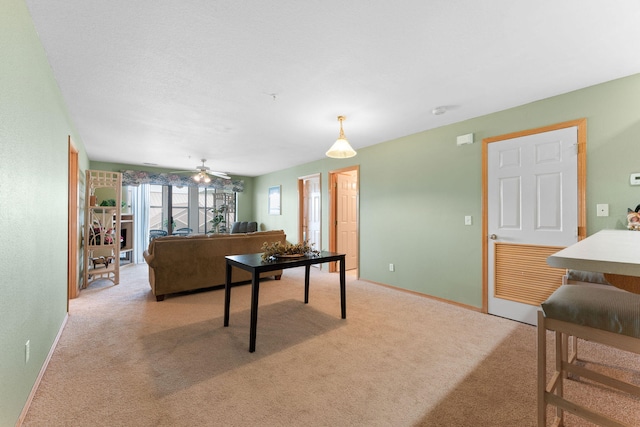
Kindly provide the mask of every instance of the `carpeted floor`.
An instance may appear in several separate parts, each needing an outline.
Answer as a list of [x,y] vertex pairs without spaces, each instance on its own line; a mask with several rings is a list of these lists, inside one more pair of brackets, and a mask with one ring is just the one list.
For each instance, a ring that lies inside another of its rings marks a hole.
[[[230,327],[223,328],[223,290],[169,296],[164,302],[156,302],[147,283],[146,264],[123,267],[118,287],[106,281],[96,282],[71,301],[69,320],[25,419],[24,426],[480,426],[536,426],[535,378],[536,334],[533,327],[347,277],[347,320],[341,320],[338,276],[312,268],[310,304],[303,304],[304,269],[287,269],[281,281],[269,280],[261,283],[256,353],[248,353],[250,285],[232,289]],[[595,386],[582,384],[574,389],[593,405],[616,414],[632,424],[640,425],[640,401]],[[606,368],[607,362],[626,367],[632,380],[640,382],[630,368],[640,368],[637,356],[581,342],[581,357]],[[566,426],[590,425],[568,415]]]

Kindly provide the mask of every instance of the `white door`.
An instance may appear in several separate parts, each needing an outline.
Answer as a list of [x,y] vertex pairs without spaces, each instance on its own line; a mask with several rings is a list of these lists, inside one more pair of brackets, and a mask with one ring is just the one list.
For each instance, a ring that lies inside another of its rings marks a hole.
[[356,269],[358,264],[358,243],[357,204],[358,194],[357,171],[337,173],[337,196],[336,229],[337,237],[336,242],[337,248],[337,252],[346,254],[346,270]]
[[488,311],[492,314],[535,325],[538,307],[560,284],[562,271],[548,267],[545,259],[560,248],[574,244],[578,238],[578,130],[576,126],[489,143],[487,149],[487,189]]
[[303,240],[307,240],[311,246],[312,243],[315,250],[322,250],[321,237],[321,201],[320,178],[319,176],[303,179]]

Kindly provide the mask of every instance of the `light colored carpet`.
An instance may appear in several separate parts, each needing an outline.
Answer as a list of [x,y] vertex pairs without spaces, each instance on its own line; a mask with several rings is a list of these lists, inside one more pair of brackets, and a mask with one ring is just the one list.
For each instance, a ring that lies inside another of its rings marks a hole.
[[[156,302],[147,283],[147,265],[122,267],[120,286],[106,281],[96,282],[71,301],[69,320],[25,419],[24,426],[474,426],[535,426],[535,385],[536,332],[533,327],[347,277],[347,320],[341,320],[338,275],[312,269],[309,305],[303,304],[304,268],[286,270],[281,281],[269,280],[261,284],[256,353],[248,353],[250,285],[232,289],[230,327],[223,328],[223,290],[167,297],[164,302]],[[597,406],[640,426],[640,401],[584,384],[578,392]],[[581,342],[581,358],[597,360],[601,358],[629,368],[640,368],[637,356]],[[566,425],[589,425],[569,416]]]

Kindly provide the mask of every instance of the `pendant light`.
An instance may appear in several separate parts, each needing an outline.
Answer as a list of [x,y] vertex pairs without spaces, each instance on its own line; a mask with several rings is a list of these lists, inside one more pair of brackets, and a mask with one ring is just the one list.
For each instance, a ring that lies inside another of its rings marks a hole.
[[344,116],[338,116],[338,120],[340,123],[340,132],[339,137],[331,147],[326,153],[326,156],[332,158],[349,158],[354,156],[358,153],[351,147],[344,134],[343,130],[342,123],[345,118]]

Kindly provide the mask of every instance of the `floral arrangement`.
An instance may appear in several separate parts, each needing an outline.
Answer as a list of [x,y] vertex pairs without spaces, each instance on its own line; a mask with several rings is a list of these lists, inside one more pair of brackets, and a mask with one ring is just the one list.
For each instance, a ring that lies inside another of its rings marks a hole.
[[312,248],[314,243],[310,244],[306,239],[304,242],[295,244],[287,243],[283,244],[280,242],[276,242],[272,243],[264,242],[262,246],[262,252],[263,250],[262,259],[264,261],[270,261],[280,256],[291,256],[295,255],[304,256],[317,256],[320,252]]

